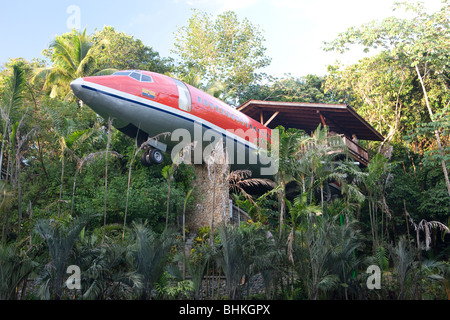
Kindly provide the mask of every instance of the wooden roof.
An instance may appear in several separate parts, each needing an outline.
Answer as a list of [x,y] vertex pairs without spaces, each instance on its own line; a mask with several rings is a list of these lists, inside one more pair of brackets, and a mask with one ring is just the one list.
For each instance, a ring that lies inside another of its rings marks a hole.
[[301,129],[307,132],[311,132],[315,130],[319,124],[327,125],[330,131],[333,131],[339,134],[344,134],[350,137],[355,134],[358,139],[380,141],[384,140],[383,136],[366,121],[351,107],[345,104],[324,104],[318,103],[286,102],[250,100],[240,106],[237,110],[258,121],[272,129],[280,125],[286,128],[296,128]]

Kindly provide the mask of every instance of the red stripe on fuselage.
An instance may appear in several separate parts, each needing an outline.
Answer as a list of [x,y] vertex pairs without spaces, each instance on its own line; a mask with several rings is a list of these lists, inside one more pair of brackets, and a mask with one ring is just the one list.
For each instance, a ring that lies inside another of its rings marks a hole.
[[[192,86],[187,85],[191,95],[192,107],[190,112],[178,108],[178,89],[172,78],[167,76],[152,72],[144,71],[140,71],[144,74],[150,75],[153,79],[153,82],[140,82],[128,76],[113,75],[109,76],[96,76],[83,78],[84,80],[139,97],[147,99],[181,111],[209,122],[225,130],[231,131],[238,136],[256,144],[255,138],[264,139],[270,143],[271,130],[260,123],[236,110],[222,101]],[[143,89],[154,92],[154,98],[143,94]]]

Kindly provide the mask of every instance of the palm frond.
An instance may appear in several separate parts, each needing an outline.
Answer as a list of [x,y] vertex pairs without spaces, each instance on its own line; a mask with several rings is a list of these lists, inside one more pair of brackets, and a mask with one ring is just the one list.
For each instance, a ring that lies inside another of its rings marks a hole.
[[118,71],[117,69],[111,68],[107,68],[109,69],[104,69],[100,71],[95,72],[95,73],[91,75],[93,76],[97,76],[110,75]]
[[0,245],[0,300],[17,299],[17,288],[23,280],[24,280],[31,274],[35,267],[35,265],[28,257],[23,257],[13,245]]
[[35,229],[47,244],[52,261],[51,266],[55,273],[49,273],[53,279],[53,288],[55,296],[59,298],[62,288],[62,280],[65,273],[65,267],[70,253],[81,231],[93,216],[89,214],[87,215],[83,215],[69,221],[49,219],[43,219],[36,222]]
[[164,271],[164,264],[174,240],[172,237],[164,233],[160,235],[157,234],[147,227],[145,223],[138,223],[134,221],[133,224],[133,233],[136,241],[130,246],[130,254],[137,273],[138,273],[142,276],[143,286],[141,298],[145,299],[150,293],[155,283]]
[[22,103],[24,97],[23,95],[26,84],[25,72],[21,67],[17,65],[13,65],[12,75],[6,79],[5,88],[3,92],[3,98],[4,104],[6,108],[6,112],[8,115],[11,110],[19,107]]

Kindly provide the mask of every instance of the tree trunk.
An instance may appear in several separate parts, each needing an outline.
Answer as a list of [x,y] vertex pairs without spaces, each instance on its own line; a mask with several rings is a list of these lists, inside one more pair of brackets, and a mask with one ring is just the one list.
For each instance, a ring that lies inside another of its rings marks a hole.
[[[2,167],[3,159],[3,155],[5,140],[4,136],[6,135],[4,134],[3,133],[2,145],[1,143],[0,159],[0,181],[2,178],[2,173],[3,165]],[[7,176],[5,176],[5,180],[7,180]]]
[[280,208],[279,225],[279,240],[281,240],[282,236],[283,226],[284,220],[285,202],[284,196],[285,192],[285,187],[284,182],[281,182],[281,190],[279,193]]
[[106,150],[105,159],[105,186],[104,205],[104,221],[103,236],[103,240],[105,239],[106,229],[106,221],[107,201],[107,187],[108,167],[108,156],[110,143],[111,137],[111,122],[112,124],[111,118],[108,118],[108,134]]
[[168,178],[168,193],[167,200],[166,217],[165,230],[167,230],[168,226],[169,215],[170,203],[170,191],[171,193],[170,187],[171,181],[170,183],[171,177],[170,175]]
[[[444,154],[442,145],[441,143],[439,131],[436,128],[435,133],[436,139],[440,155],[442,159],[441,163],[442,165],[443,170],[447,188],[447,190],[450,197],[450,182],[447,169],[444,158]],[[418,67],[416,64],[415,68],[420,82],[422,87],[427,108],[430,115],[431,121],[434,122],[433,116],[433,112],[430,105],[426,89],[423,80]]]
[[[61,205],[63,189],[63,186],[64,170],[65,165],[64,160],[64,150],[65,148],[63,146],[62,151],[62,164],[61,175],[60,190],[59,194],[58,211],[58,217],[60,217],[61,211]],[[63,139],[62,136],[61,139]]]
[[212,203],[212,210],[211,221],[210,228],[211,226],[210,232],[210,236],[209,240],[210,242],[210,246],[213,247],[214,243],[214,223],[215,211],[216,205],[215,207],[216,197],[216,171],[215,164],[213,164],[213,169],[214,171],[212,183],[213,190]]
[[18,150],[18,154],[16,156],[16,166],[17,182],[18,202],[18,236],[19,242],[21,238],[21,234],[22,214],[22,194],[21,187],[20,168],[20,150]]
[[77,176],[78,172],[81,167],[81,166],[78,162],[77,165],[76,171],[74,177],[73,189],[72,196],[71,210],[70,213],[72,216],[73,209],[74,199],[75,195],[76,185]]

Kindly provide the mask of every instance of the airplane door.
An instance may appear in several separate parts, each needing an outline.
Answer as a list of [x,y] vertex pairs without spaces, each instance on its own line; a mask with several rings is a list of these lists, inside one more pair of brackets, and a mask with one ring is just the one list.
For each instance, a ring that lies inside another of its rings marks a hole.
[[190,112],[192,107],[192,103],[191,96],[189,90],[186,85],[182,82],[178,80],[174,79],[175,82],[177,86],[179,95],[179,108],[182,110]]

